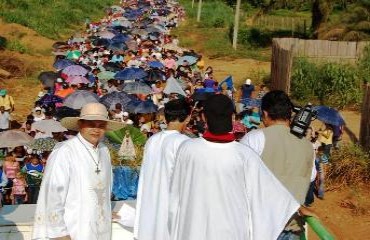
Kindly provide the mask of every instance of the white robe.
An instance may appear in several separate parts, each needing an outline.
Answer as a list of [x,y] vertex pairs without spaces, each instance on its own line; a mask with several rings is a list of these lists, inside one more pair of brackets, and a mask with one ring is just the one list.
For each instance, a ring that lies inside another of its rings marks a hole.
[[[109,151],[107,147],[100,143],[95,151],[90,143],[85,140],[79,133],[78,136],[57,145],[51,154],[46,165],[45,174],[42,183],[36,209],[34,226],[32,239],[46,239],[59,237],[70,235],[73,240],[110,240],[111,236],[111,204],[110,200],[112,176],[112,172]],[[100,157],[100,162],[99,167],[101,171],[98,175],[95,171],[96,166],[87,149],[89,150],[95,158]],[[81,140],[87,148],[82,145]]]
[[169,189],[177,150],[182,143],[189,138],[175,130],[165,130],[154,135],[149,139],[145,146],[143,163],[140,174],[137,200],[135,226],[134,229],[135,237],[140,240],[169,240],[169,234],[167,225],[168,221],[169,193]]
[[300,206],[294,198],[272,174],[253,150],[237,142],[223,143],[214,143],[201,138],[186,141],[179,148],[171,187],[169,224],[171,240],[260,240],[276,240],[290,218]]

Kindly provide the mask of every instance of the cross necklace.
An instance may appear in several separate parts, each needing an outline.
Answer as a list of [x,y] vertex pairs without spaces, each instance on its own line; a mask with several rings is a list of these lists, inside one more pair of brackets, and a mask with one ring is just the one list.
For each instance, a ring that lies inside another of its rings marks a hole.
[[102,171],[99,168],[100,159],[98,155],[98,161],[95,160],[95,159],[89,150],[79,137],[77,137],[81,143],[85,148],[91,158],[96,166],[96,168],[95,173],[98,174]]

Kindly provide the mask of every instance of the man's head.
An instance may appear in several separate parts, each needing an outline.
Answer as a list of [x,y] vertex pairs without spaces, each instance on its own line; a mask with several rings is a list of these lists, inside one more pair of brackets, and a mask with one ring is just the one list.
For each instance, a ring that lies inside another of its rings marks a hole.
[[262,115],[262,119],[265,125],[268,126],[272,125],[277,121],[282,121],[289,122],[292,114],[293,106],[293,105],[288,96],[284,91],[279,90],[275,90],[267,93],[262,99],[261,105]]
[[214,134],[223,134],[228,133],[232,131],[232,116],[234,111],[234,107],[232,102],[230,98],[224,95],[220,94],[221,95],[213,95],[208,98],[204,103],[204,112],[206,120],[208,127],[208,131]]
[[183,99],[175,99],[166,103],[165,106],[164,113],[166,121],[168,124],[172,122],[178,122],[182,123],[186,120],[190,113],[190,107],[188,103]]
[[7,90],[5,89],[1,89],[0,92],[0,97],[5,97],[7,94]]
[[114,121],[108,120],[108,112],[104,105],[97,103],[89,103],[85,104],[81,110],[80,117],[66,117],[61,120],[62,125],[68,129],[76,131],[79,130],[81,135],[88,141],[93,144],[96,145],[103,136],[106,130],[117,130],[123,127],[121,123]]

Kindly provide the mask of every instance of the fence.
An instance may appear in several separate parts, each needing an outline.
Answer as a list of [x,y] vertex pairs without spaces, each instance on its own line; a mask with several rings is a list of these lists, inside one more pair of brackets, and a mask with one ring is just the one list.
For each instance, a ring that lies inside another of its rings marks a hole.
[[254,27],[263,28],[274,31],[281,30],[290,31],[292,34],[293,37],[295,33],[296,32],[303,34],[306,33],[307,28],[309,28],[308,23],[309,25],[309,19],[297,17],[290,17],[270,16],[261,16],[257,18],[253,20],[253,21],[250,25]]
[[271,74],[272,88],[283,90],[289,93],[290,87],[290,80],[293,61],[293,57],[304,57],[316,62],[323,61],[330,61],[341,62],[345,61],[351,63],[355,63],[360,57],[369,42],[346,42],[338,41],[316,40],[305,40],[294,38],[274,38],[272,46],[272,55]]

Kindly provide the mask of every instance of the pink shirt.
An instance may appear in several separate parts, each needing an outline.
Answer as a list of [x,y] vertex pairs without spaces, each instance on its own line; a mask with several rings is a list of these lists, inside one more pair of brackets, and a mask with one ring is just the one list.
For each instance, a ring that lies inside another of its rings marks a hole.
[[4,165],[4,172],[5,172],[7,177],[10,179],[14,179],[16,175],[19,171],[19,167],[18,163],[14,163],[10,165],[8,164]]
[[176,61],[174,59],[170,58],[171,59],[166,58],[164,61],[165,65],[166,68],[173,69],[176,65]]
[[25,195],[26,193],[26,185],[27,185],[25,181],[24,180],[14,179],[13,182],[12,194],[15,195]]

